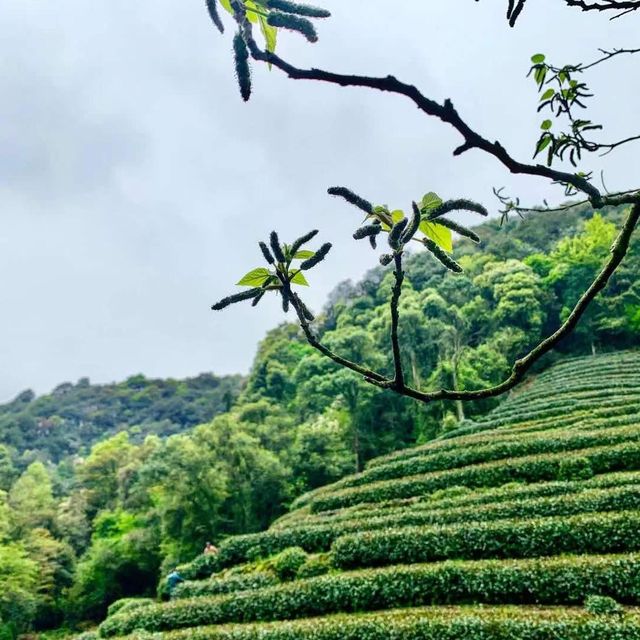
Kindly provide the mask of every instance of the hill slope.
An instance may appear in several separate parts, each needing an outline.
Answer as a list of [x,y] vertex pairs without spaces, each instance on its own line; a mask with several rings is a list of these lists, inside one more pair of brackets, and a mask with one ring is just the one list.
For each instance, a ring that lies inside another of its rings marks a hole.
[[98,634],[103,637],[125,636],[141,630],[163,633],[153,638],[253,639],[366,640],[451,638],[500,639],[640,638],[640,550],[640,355],[636,351],[569,360],[553,367],[479,423],[466,427],[469,432],[373,460],[363,472],[300,497],[291,511],[265,532],[225,539],[217,556],[201,556],[180,569],[187,581],[178,587],[171,602],[158,604],[146,599],[114,603]]
[[92,385],[86,377],[76,384],[66,383],[59,385],[49,394],[37,397],[30,389],[20,394],[11,402],[0,405],[0,443],[8,445],[19,455],[27,452],[31,458],[58,461],[68,456],[87,451],[97,442],[126,429],[134,442],[141,442],[145,436],[152,434],[167,436],[210,420],[219,413],[226,411],[239,394],[243,379],[239,375],[218,377],[211,374],[202,374],[195,377],[182,380],[170,379],[150,379],[140,375],[132,376],[123,382],[103,385]]

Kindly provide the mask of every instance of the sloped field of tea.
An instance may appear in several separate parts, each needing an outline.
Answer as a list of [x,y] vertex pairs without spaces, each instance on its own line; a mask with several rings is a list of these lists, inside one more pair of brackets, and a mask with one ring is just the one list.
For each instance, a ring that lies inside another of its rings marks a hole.
[[226,539],[217,556],[200,556],[180,570],[186,579],[168,603],[139,600],[118,601],[98,630],[101,637],[223,640],[437,640],[640,639],[640,528],[640,353],[627,352],[568,360],[546,371],[480,422],[464,425],[457,433],[426,445],[373,460],[363,472],[298,498],[292,510],[265,532]]

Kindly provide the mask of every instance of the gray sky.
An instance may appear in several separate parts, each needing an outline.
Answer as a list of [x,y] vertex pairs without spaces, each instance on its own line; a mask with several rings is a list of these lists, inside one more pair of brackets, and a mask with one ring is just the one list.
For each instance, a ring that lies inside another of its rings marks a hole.
[[[283,317],[275,298],[256,310],[240,305],[220,314],[209,311],[210,304],[229,293],[243,273],[261,264],[256,242],[276,227],[285,241],[318,226],[321,239],[335,242],[331,257],[311,273],[310,302],[318,308],[338,281],[358,277],[377,262],[375,255],[349,238],[359,220],[357,213],[324,193],[328,185],[345,184],[374,201],[402,208],[431,189],[444,197],[472,197],[496,209],[490,187],[503,185],[529,203],[560,200],[563,192],[538,179],[509,176],[494,160],[474,151],[453,159],[450,152],[461,139],[441,123],[427,119],[405,100],[368,91],[289,81],[278,72],[254,69],[254,96],[248,105],[241,102],[233,75],[230,28],[223,38],[210,25],[202,0],[2,0],[0,11],[0,402],[29,387],[41,393],[61,382],[88,376],[97,383],[120,379],[135,373],[180,377],[211,370],[219,374],[248,371],[258,340]],[[533,82],[525,77],[530,55],[541,50],[557,63],[591,59],[598,47],[637,46],[637,16],[610,22],[604,17],[565,8],[559,0],[530,1],[515,31],[504,20],[506,0],[451,0],[447,2],[326,0],[335,17],[320,24],[320,43],[311,46],[295,34],[282,34],[278,52],[295,63],[348,72],[398,75],[439,100],[450,96],[467,121],[489,138],[499,137],[516,156],[529,160],[539,126]],[[640,102],[637,68],[631,58],[594,70],[589,79],[598,96],[591,119],[605,123],[607,139],[634,134]],[[633,187],[638,165],[631,147],[603,159],[593,158],[585,167],[604,171],[609,190]]]

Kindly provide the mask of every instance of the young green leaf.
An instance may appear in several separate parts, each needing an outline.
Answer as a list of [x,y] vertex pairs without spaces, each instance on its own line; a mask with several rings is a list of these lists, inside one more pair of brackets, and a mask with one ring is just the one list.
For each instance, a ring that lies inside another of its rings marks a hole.
[[538,67],[535,72],[534,75],[535,80],[537,84],[541,87],[544,83],[546,76],[547,71],[545,67]]
[[545,135],[539,139],[536,147],[536,151],[535,155],[536,155],[542,151],[551,143],[552,139],[553,139],[551,135]]
[[246,8],[246,16],[248,20],[252,23],[257,24],[259,19],[260,14],[264,12],[260,10],[258,5],[252,0],[245,0],[244,4]]
[[548,119],[545,119],[541,124],[541,129],[545,131],[549,130],[552,126],[552,121]]
[[540,98],[540,101],[543,101],[548,100],[554,96],[555,95],[555,91],[553,88],[549,88],[544,92]]
[[[270,25],[265,17],[261,15],[259,19],[261,30],[264,37],[265,41],[266,50],[271,53],[275,53],[277,41],[277,35],[278,31],[277,28]],[[273,66],[269,63],[269,70]]]
[[265,284],[271,276],[269,270],[263,267],[259,267],[247,273],[237,284],[239,286],[259,287]]
[[545,55],[539,53],[534,55],[531,58],[531,62],[534,64],[542,64],[545,60]]
[[315,253],[314,251],[306,250],[300,250],[294,255],[294,259],[295,259],[305,260],[311,258]]
[[293,284],[298,284],[304,286],[309,286],[309,284],[304,275],[301,271],[297,271],[293,277],[291,277],[290,282]]
[[421,231],[438,246],[446,251],[451,252],[453,251],[452,233],[451,230],[438,223],[423,220],[420,224],[420,231]]
[[424,195],[420,203],[420,208],[423,213],[427,212],[440,206],[443,202],[441,198],[434,192],[430,192]]

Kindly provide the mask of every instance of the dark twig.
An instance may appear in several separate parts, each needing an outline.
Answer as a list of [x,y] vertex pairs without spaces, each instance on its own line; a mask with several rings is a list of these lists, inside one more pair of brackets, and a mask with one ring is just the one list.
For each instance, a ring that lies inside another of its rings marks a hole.
[[640,9],[640,0],[603,0],[600,2],[588,2],[585,0],[564,0],[568,6],[581,8],[584,11],[597,11],[601,12],[608,11],[619,11],[627,13]]
[[333,352],[319,341],[311,328],[300,299],[297,295],[292,293],[288,284],[282,283],[289,291],[291,304],[296,312],[301,327],[308,343],[314,348],[338,364],[351,370],[361,375],[366,379],[376,384],[387,385],[391,382],[382,375],[338,355]]
[[635,49],[614,49],[613,51],[609,51],[602,49],[598,50],[604,55],[593,62],[586,65],[577,65],[574,70],[577,71],[584,71],[593,67],[594,67],[619,55],[626,54],[633,54],[640,53],[640,47]]
[[636,135],[610,144],[596,143],[597,149],[608,149],[601,154],[602,156],[606,155],[618,147],[633,141],[640,140],[640,135]]
[[392,341],[395,370],[394,380],[390,380],[379,374],[335,354],[317,339],[310,326],[299,298],[291,292],[289,284],[283,279],[281,280],[285,293],[295,310],[308,343],[314,348],[337,363],[363,376],[365,381],[385,389],[391,389],[400,394],[427,403],[439,400],[479,400],[500,395],[516,386],[539,359],[554,348],[562,339],[572,332],[593,300],[605,287],[627,253],[632,234],[640,218],[640,199],[636,199],[611,250],[611,256],[595,279],[578,301],[568,318],[556,331],[541,342],[525,356],[514,363],[511,373],[505,381],[493,387],[478,390],[462,391],[443,389],[431,392],[423,392],[404,384],[397,331],[399,318],[398,307],[403,277],[402,264],[399,254],[394,256],[396,269],[395,273],[396,279],[391,300],[392,326]]
[[566,321],[552,334],[542,341],[526,355],[515,362],[510,375],[507,379],[498,385],[489,388],[471,391],[442,390],[431,392],[421,392],[406,386],[398,393],[426,403],[438,400],[479,400],[500,395],[511,389],[521,382],[525,375],[540,358],[550,351],[565,337],[572,332],[591,303],[600,291],[604,289],[610,278],[622,261],[628,250],[631,237],[640,219],[640,200],[636,200],[625,221],[620,233],[612,246],[610,257],[600,272],[576,304]]
[[402,392],[404,388],[404,377],[401,358],[401,354],[398,334],[399,320],[399,303],[402,291],[402,286],[404,278],[404,273],[402,265],[402,251],[397,251],[394,256],[394,261],[395,265],[394,276],[395,280],[390,303],[391,317],[391,338],[394,367],[393,389],[398,392]]
[[[586,11],[597,11],[602,12],[606,11],[621,12],[610,18],[615,19],[639,9],[640,9],[640,0],[602,0],[599,2],[588,2],[585,0],[564,0],[565,4],[571,7],[576,7]],[[510,26],[514,26],[527,0],[512,0],[508,0],[507,18],[509,22]]]
[[[568,203],[557,207],[531,207],[519,206],[516,201],[502,193],[502,188],[498,189],[493,189],[494,194],[506,208],[502,212],[503,214],[513,212],[518,214],[531,213],[544,213],[561,212],[569,210],[581,205],[588,204],[590,200],[582,200]],[[603,197],[603,206],[618,206],[628,204],[632,204],[640,195],[640,189],[637,188],[626,191],[611,193]]]

